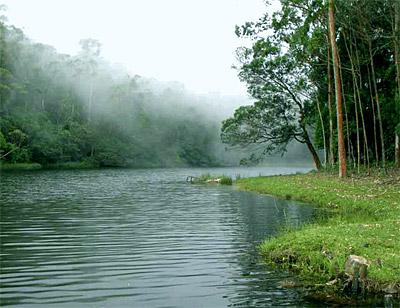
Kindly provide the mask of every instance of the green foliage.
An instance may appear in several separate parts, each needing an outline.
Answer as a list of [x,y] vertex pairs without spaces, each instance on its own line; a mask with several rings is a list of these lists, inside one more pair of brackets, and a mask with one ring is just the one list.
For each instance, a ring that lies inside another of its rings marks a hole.
[[[332,105],[333,137],[329,133],[328,90],[328,52],[330,48],[327,29],[328,19],[327,1],[280,0],[281,9],[271,14],[265,13],[257,22],[247,22],[242,26],[236,26],[236,34],[240,37],[251,38],[252,46],[238,48],[239,78],[246,83],[249,92],[256,101],[254,105],[240,108],[234,116],[223,123],[222,134],[223,141],[230,145],[245,146],[252,144],[263,146],[266,153],[272,150],[283,151],[286,147],[287,141],[292,139],[314,145],[321,149],[324,145],[329,146],[329,138],[334,146],[333,153],[336,157],[337,132],[336,127],[336,106]],[[346,149],[348,158],[352,160],[357,156],[357,136],[360,136],[360,145],[361,159],[367,164],[367,152],[371,161],[382,160],[380,134],[384,140],[385,155],[388,160],[394,160],[394,133],[400,122],[400,114],[397,78],[395,58],[395,43],[399,44],[398,35],[394,34],[396,15],[400,15],[396,0],[352,0],[348,1],[335,1],[335,15],[337,34],[337,43],[339,52],[344,106]],[[372,66],[374,67],[376,78],[376,92],[372,78]],[[381,116],[383,133],[378,132],[379,119]],[[263,117],[259,112],[270,112],[270,117]],[[364,138],[362,121],[364,119],[366,140]],[[377,101],[378,96],[380,108],[379,116]],[[331,95],[334,88],[334,83],[331,83]],[[262,109],[256,106],[262,102]],[[309,139],[306,132],[311,132]]]
[[231,177],[226,176],[222,176],[220,182],[221,185],[232,185],[233,181]]
[[263,147],[262,155],[274,152],[284,153],[290,141],[294,140],[306,144],[311,153],[317,167],[321,166],[309,134],[309,129],[314,123],[313,96],[316,91],[316,87],[311,81],[309,77],[311,69],[304,48],[308,33],[307,26],[312,22],[307,20],[307,25],[303,25],[301,16],[297,16],[296,10],[287,3],[291,1],[282,2],[283,9],[281,13],[275,13],[271,19],[267,14],[256,23],[247,23],[243,26],[235,28],[238,36],[251,37],[254,44],[250,47],[242,47],[237,50],[238,58],[240,62],[239,71],[239,78],[246,83],[249,94],[256,99],[254,105],[241,107],[236,110],[234,117],[228,119],[223,122],[221,137],[222,141],[232,146],[238,146],[247,147],[255,144]]
[[232,146],[248,146],[254,144],[261,143],[265,144],[263,152],[266,154],[276,151],[281,152],[285,151],[287,144],[296,136],[296,127],[294,123],[294,115],[286,111],[290,110],[285,101],[280,95],[276,95],[268,101],[259,101],[250,106],[241,107],[236,110],[233,117],[223,121],[221,137],[222,141]]
[[124,167],[207,166],[219,164],[221,160],[213,154],[219,143],[218,129],[220,119],[210,115],[207,102],[201,101],[185,92],[139,76],[130,77],[125,71],[113,67],[101,58],[101,45],[97,40],[85,39],[80,42],[82,50],[76,57],[59,54],[52,47],[31,42],[19,29],[0,21],[0,159],[7,163],[39,163],[46,167],[67,167],[80,166],[81,162],[89,162],[89,166]]

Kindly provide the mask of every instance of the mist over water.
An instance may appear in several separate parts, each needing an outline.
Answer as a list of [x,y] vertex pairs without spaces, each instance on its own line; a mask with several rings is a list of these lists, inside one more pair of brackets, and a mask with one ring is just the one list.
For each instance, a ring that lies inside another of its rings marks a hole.
[[[217,94],[201,95],[186,90],[183,84],[176,82],[160,82],[154,79],[131,74],[122,67],[111,64],[103,58],[101,42],[93,39],[80,40],[81,50],[77,55],[73,56],[58,53],[53,47],[33,42],[19,29],[2,23],[4,71],[8,77],[4,79],[1,95],[0,141],[2,152],[6,153],[5,162],[20,163],[33,162],[45,165],[81,162],[94,166],[117,167],[169,167],[238,165],[241,159],[255,152],[262,152],[262,146],[255,149],[227,149],[220,139],[221,122],[232,114],[236,107],[250,103],[250,99],[239,96],[225,96]],[[301,155],[295,155],[294,160],[304,160]],[[298,152],[305,153],[304,147]]]
[[101,43],[91,39],[81,40],[81,51],[75,56],[59,54],[52,47],[31,42],[19,29],[2,25],[7,63],[6,69],[11,78],[7,82],[1,105],[1,136],[4,140],[5,153],[11,151],[6,160],[12,162],[33,162],[46,165],[82,161],[101,166],[146,167],[201,166],[238,164],[238,153],[226,152],[219,138],[221,122],[236,106],[246,103],[242,98],[198,95],[187,91],[183,85],[176,82],[162,83],[152,79],[130,74],[122,68],[110,64],[101,57]]

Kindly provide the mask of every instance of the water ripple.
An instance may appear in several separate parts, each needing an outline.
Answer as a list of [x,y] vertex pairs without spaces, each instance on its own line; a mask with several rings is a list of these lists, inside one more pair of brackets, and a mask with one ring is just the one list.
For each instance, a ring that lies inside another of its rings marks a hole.
[[[166,307],[183,307],[192,306],[213,307],[287,305],[298,303],[299,297],[295,291],[279,289],[279,282],[287,277],[286,273],[269,270],[259,259],[255,247],[260,241],[275,233],[288,216],[296,224],[312,216],[312,210],[307,207],[249,193],[238,192],[229,187],[200,186],[184,183],[185,176],[207,172],[205,170],[111,170],[63,171],[1,174],[0,191],[0,304],[16,306],[82,306],[99,303],[103,306]],[[213,173],[239,174],[238,170],[225,169]],[[292,170],[269,170],[265,173],[284,173]],[[274,202],[280,203],[277,208]]]

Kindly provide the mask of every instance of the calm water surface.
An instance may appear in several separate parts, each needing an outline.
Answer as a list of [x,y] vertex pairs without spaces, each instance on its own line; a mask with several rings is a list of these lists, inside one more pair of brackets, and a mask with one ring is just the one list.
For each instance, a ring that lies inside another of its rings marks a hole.
[[0,249],[0,304],[17,306],[90,307],[259,307],[302,304],[299,294],[294,290],[282,289],[278,284],[288,277],[287,273],[272,270],[263,264],[257,254],[256,245],[288,223],[297,224],[311,218],[313,212],[310,207],[255,194],[237,191],[231,187],[189,184],[185,182],[186,176],[206,173],[249,176],[263,174],[280,174],[307,170],[299,168],[261,168],[236,169],[219,169],[108,170],[77,171],[49,171],[1,174],[0,179]]

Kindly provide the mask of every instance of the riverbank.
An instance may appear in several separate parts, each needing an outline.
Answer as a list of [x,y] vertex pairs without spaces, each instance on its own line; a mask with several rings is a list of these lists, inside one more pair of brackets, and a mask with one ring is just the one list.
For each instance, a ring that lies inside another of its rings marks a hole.
[[315,286],[324,291],[336,292],[343,289],[346,280],[344,275],[345,263],[349,255],[356,255],[365,257],[369,263],[367,280],[365,286],[365,291],[373,293],[390,293],[396,296],[400,295],[400,172],[393,170],[384,176],[377,175],[368,177],[352,177],[342,180],[338,179],[337,175],[313,172],[306,174],[249,178],[236,181],[236,185],[241,189],[279,197],[307,202],[323,210],[322,215],[313,222],[295,230],[289,228],[276,237],[268,239],[260,246],[261,253],[267,261],[292,270],[298,273],[300,278],[307,284]]
[[44,170],[67,170],[90,169],[98,169],[99,167],[98,165],[92,164],[88,162],[67,162],[63,163],[43,165],[38,163],[0,163],[0,171],[19,171]]
[[[23,171],[46,170],[69,170],[92,169],[104,169],[108,168],[131,169],[151,169],[174,168],[202,168],[202,166],[192,166],[186,165],[168,166],[151,164],[139,166],[131,165],[102,165],[94,161],[87,160],[85,161],[72,162],[54,163],[50,164],[30,163],[10,163],[0,162],[0,172],[3,171]],[[210,168],[217,168],[230,167],[228,166],[216,165],[208,166]]]

